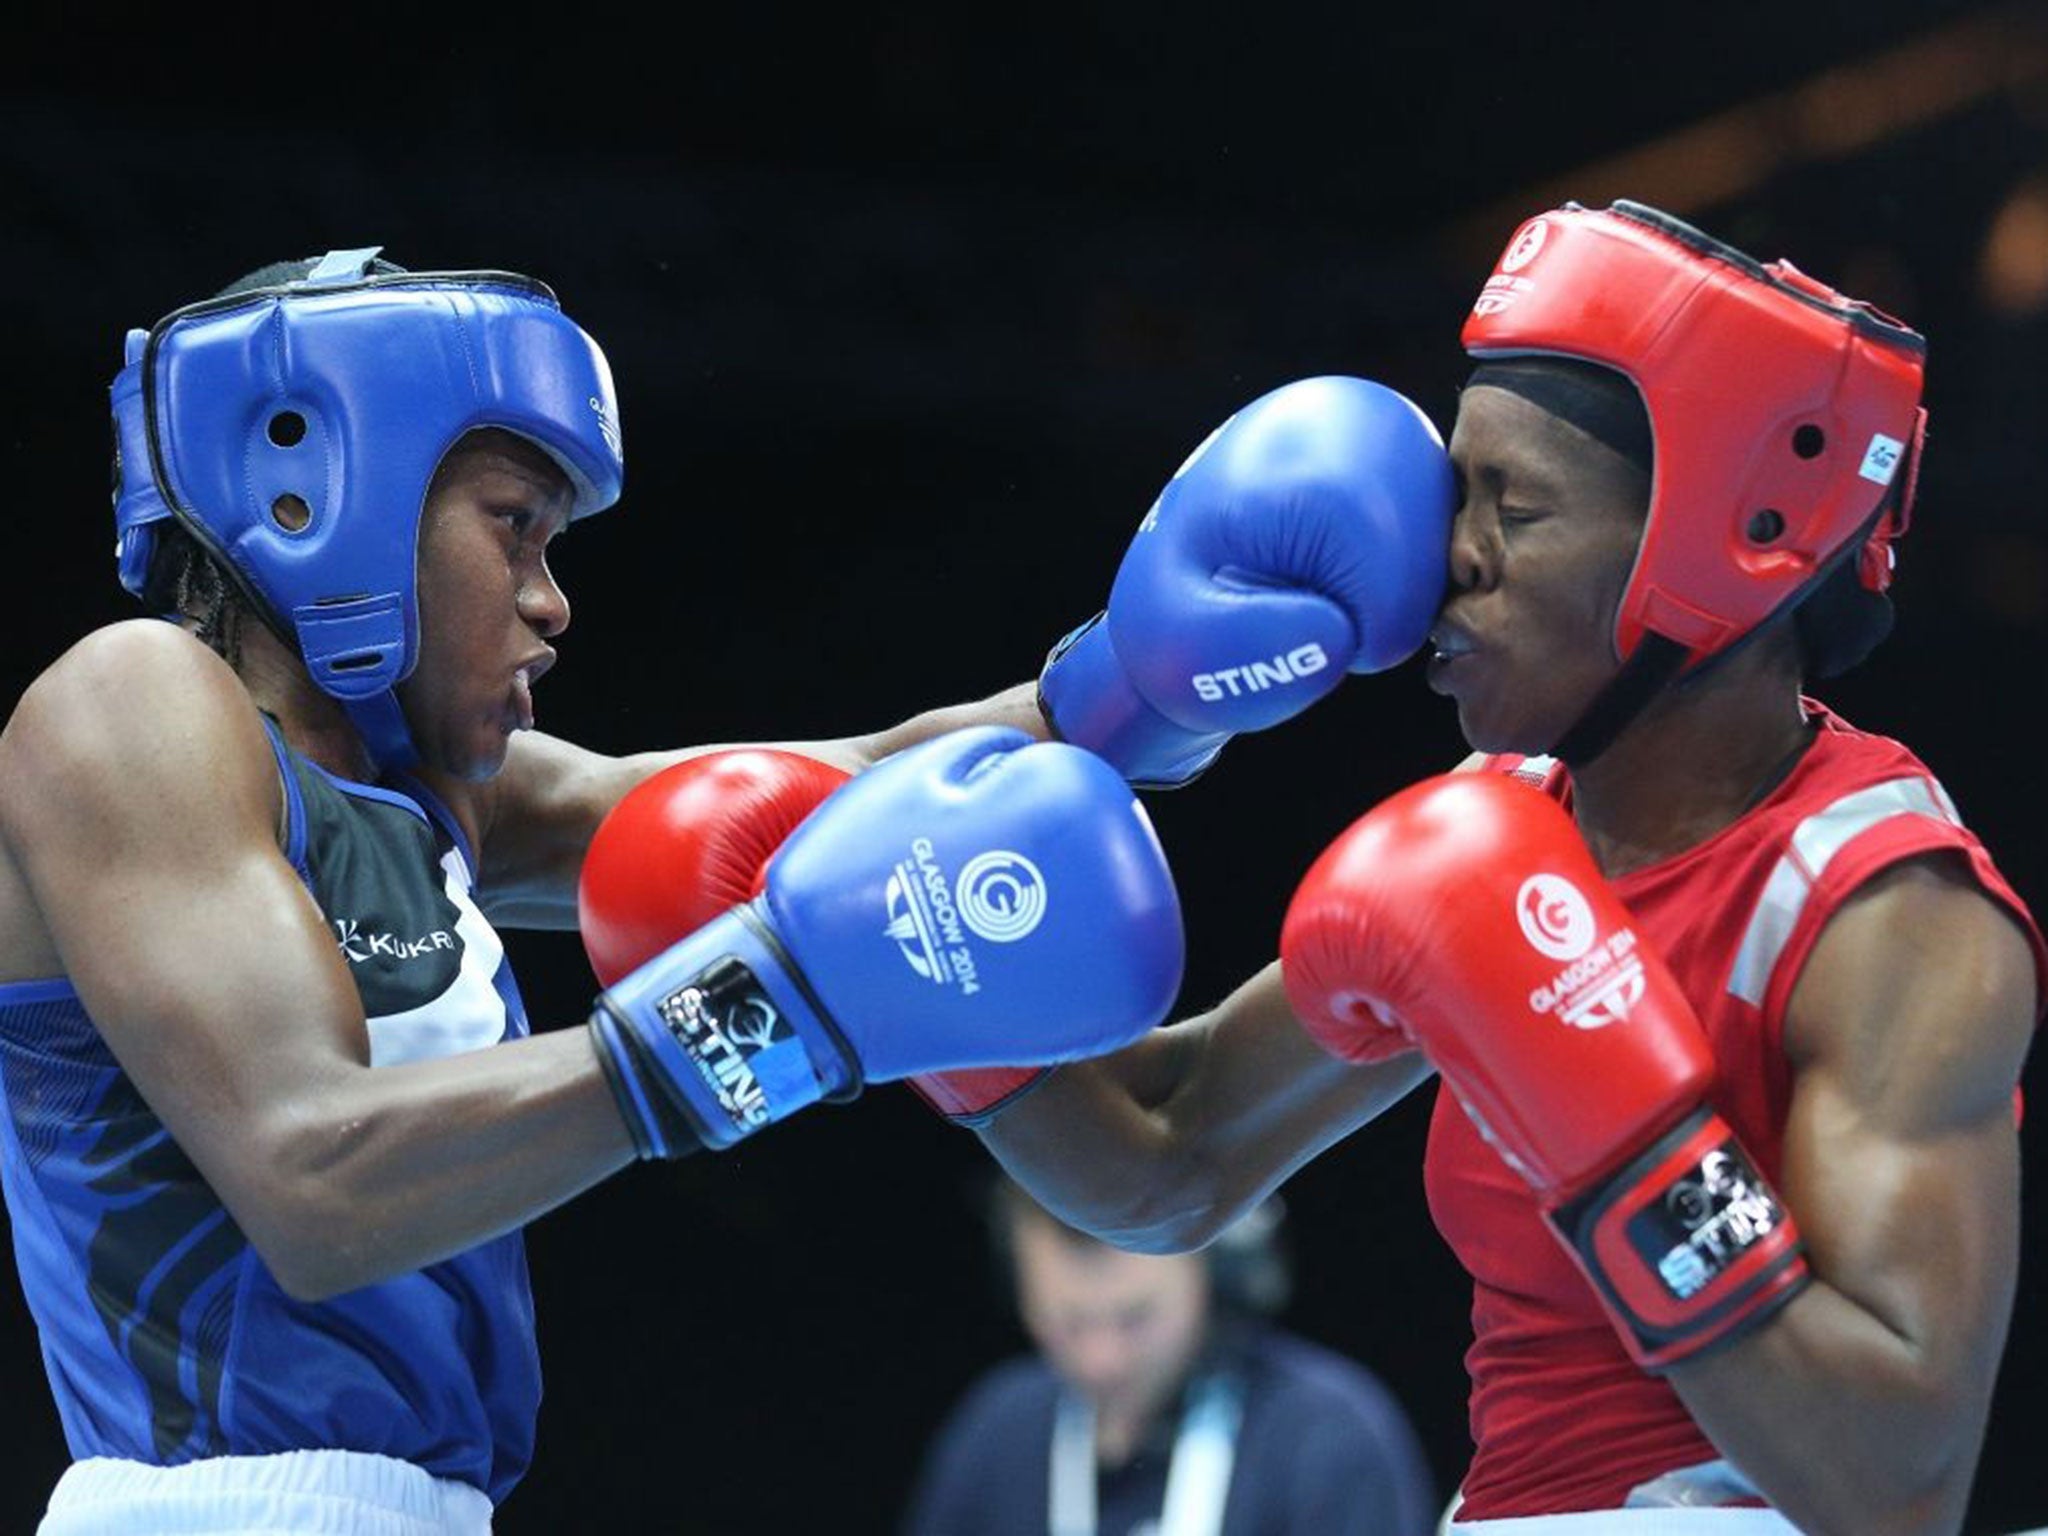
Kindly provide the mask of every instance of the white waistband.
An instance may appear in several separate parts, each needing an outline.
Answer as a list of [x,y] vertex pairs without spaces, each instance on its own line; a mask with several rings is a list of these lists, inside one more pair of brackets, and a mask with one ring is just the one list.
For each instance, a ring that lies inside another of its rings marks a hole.
[[1775,1510],[1748,1508],[1697,1508],[1693,1509],[1622,1509],[1451,1523],[1447,1527],[1448,1536],[1798,1536],[1797,1528]]
[[216,1457],[167,1468],[101,1457],[73,1463],[58,1481],[37,1536],[130,1536],[140,1531],[169,1536],[488,1536],[493,1512],[488,1496],[473,1486],[435,1477],[412,1464],[377,1455],[337,1450],[300,1450],[273,1455]]

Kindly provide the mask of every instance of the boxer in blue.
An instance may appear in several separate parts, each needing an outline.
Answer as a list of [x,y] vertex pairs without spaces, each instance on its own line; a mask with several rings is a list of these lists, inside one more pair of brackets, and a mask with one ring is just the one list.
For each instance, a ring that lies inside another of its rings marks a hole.
[[[505,272],[408,273],[361,249],[267,269],[132,336],[113,393],[119,574],[155,614],[86,635],[28,687],[0,736],[0,1157],[18,1262],[73,1457],[43,1525],[49,1536],[156,1527],[176,1514],[180,1529],[483,1530],[530,1460],[539,1383],[520,1227],[635,1159],[726,1147],[819,1099],[910,1076],[960,1095],[993,1063],[1021,1071],[1118,1047],[1164,1017],[1181,975],[1179,909],[1161,853],[1127,780],[1158,778],[1164,739],[1201,747],[1279,717],[1268,695],[1309,695],[1358,659],[1342,604],[1414,610],[1391,651],[1418,645],[1441,583],[1442,508],[1418,505],[1412,549],[1315,607],[1328,634],[1239,626],[1214,716],[1157,724],[1085,637],[1047,675],[1052,720],[1088,717],[1058,740],[1030,683],[860,738],[804,744],[789,755],[846,784],[738,891],[609,982],[587,1028],[531,1031],[494,925],[565,928],[620,899],[584,874],[584,853],[615,808],[703,749],[606,758],[535,729],[535,692],[570,613],[547,562],[554,536],[620,497],[623,437],[604,356],[543,285]],[[1435,483],[1442,449],[1412,406],[1381,390],[1367,407],[1395,435],[1366,455]],[[746,810],[736,798],[706,827],[639,828],[655,869]],[[1113,601],[1103,636],[1197,601],[1182,588]],[[1370,437],[1299,395],[1296,443]],[[1268,570],[1227,600],[1274,607],[1291,577]],[[1155,544],[1245,514],[1160,516]],[[931,911],[949,912],[942,967],[913,942]],[[1359,523],[1351,545],[1399,547],[1400,535]],[[1197,460],[1261,441],[1242,427]]]

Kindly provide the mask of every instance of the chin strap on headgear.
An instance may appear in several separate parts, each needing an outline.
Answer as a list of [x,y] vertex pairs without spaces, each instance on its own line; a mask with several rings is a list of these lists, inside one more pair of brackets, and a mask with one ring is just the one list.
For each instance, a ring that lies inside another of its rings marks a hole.
[[610,367],[595,342],[564,314],[547,285],[505,271],[407,272],[376,262],[373,247],[328,253],[301,278],[193,303],[128,336],[125,365],[110,388],[116,435],[115,516],[122,585],[141,597],[162,523],[174,517],[215,559],[268,625],[299,652],[316,684],[343,704],[379,767],[407,767],[417,755],[394,690],[419,660],[415,559],[426,493],[443,455],[471,430],[498,427],[531,441],[558,465],[573,486],[572,519],[609,507],[621,493],[624,458]]

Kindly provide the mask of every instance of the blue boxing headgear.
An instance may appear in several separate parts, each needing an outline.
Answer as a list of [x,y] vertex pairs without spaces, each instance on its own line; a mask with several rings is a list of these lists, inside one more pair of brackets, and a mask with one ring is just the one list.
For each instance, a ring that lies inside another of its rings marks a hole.
[[427,490],[444,455],[470,430],[499,427],[534,443],[560,467],[573,486],[572,520],[612,505],[622,492],[622,443],[612,377],[602,352],[541,282],[505,272],[406,272],[375,261],[377,247],[328,253],[302,278],[191,304],[128,336],[125,365],[111,387],[117,451],[115,514],[121,583],[141,597],[161,522],[174,517],[218,562],[272,628],[298,649],[315,683],[342,703],[380,767],[405,767],[417,758],[394,688],[410,673],[420,653],[415,554]]

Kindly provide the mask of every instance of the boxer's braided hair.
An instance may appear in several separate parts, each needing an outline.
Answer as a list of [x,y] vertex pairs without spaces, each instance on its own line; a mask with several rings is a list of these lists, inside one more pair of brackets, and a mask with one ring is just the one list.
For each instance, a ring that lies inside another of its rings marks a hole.
[[247,602],[210,552],[173,520],[160,532],[146,586],[145,599],[155,611],[183,615],[192,622],[194,636],[234,667],[240,666],[242,625],[248,610]]

